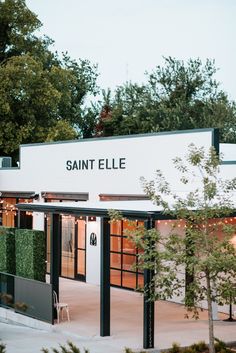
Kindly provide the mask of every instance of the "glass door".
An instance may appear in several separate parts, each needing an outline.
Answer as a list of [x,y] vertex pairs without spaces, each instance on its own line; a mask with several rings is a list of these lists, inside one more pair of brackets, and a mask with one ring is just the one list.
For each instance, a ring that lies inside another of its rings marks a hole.
[[61,276],[69,278],[74,278],[75,276],[75,270],[74,272],[75,264],[75,217],[69,216],[65,216],[63,215],[61,219]]
[[76,278],[82,281],[86,281],[86,223],[85,219],[84,219],[80,217],[76,219],[76,247],[75,254],[76,258],[75,275]]
[[[77,218],[73,216],[68,216],[62,215],[61,218],[61,276],[63,277],[81,280],[82,281],[86,281],[86,219],[81,217]],[[47,238],[47,271],[50,272],[50,220],[48,216],[46,220]]]
[[110,279],[111,285],[125,288],[130,289],[138,289],[139,287],[143,287],[143,274],[141,270],[137,269],[136,265],[138,264],[138,254],[141,250],[137,249],[133,241],[125,235],[125,231],[128,229],[132,231],[138,225],[142,225],[144,222],[133,221],[133,225],[126,221],[111,222],[110,229]]

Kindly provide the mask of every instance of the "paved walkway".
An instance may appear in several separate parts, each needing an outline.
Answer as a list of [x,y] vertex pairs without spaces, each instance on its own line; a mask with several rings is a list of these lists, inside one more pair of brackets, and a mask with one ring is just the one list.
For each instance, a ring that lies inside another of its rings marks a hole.
[[[88,348],[91,353],[120,353],[124,351],[124,347],[129,347],[135,349],[142,349],[142,317],[143,307],[142,303],[143,299],[138,293],[112,288],[111,293],[111,336],[104,338],[99,337],[99,287],[79,282],[61,279],[60,286],[60,291],[61,301],[67,302],[70,308],[71,322],[64,321],[54,327],[52,332],[40,331],[23,327],[19,327],[10,325],[0,324],[0,337],[7,345],[7,353],[39,353],[42,346],[50,348],[58,346],[59,343],[64,344],[67,340],[71,340],[83,350],[83,347]],[[155,328],[155,347],[158,349],[169,348],[173,342],[178,342],[184,346],[202,340],[207,341],[208,334],[207,317],[207,311],[202,312],[198,321],[185,319],[185,311],[182,305],[162,301],[155,304],[156,317]],[[231,323],[220,320],[215,322],[215,336],[226,341],[236,341],[236,323]],[[224,319],[225,315],[221,315],[220,319]]]

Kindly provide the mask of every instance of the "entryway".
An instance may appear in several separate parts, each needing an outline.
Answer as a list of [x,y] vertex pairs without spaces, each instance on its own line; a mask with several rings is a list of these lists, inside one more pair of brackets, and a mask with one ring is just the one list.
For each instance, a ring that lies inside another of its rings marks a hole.
[[83,217],[79,218],[70,216],[61,215],[61,276],[69,278],[80,279],[78,280],[85,281],[86,279],[86,221]]
[[[68,215],[60,215],[60,223],[61,251],[61,255],[60,276],[68,278],[75,279],[86,282],[86,217],[75,217]],[[50,226],[51,222],[50,217],[46,217],[47,241],[47,272],[50,273]]]

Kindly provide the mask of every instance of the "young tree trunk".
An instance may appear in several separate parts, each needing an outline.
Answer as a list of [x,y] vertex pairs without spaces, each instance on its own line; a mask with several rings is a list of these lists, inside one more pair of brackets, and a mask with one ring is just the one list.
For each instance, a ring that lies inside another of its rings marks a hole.
[[210,277],[208,272],[206,272],[207,291],[207,295],[208,313],[208,318],[209,336],[209,353],[215,353],[214,339],[214,335],[213,316],[212,305],[211,292],[211,288]]

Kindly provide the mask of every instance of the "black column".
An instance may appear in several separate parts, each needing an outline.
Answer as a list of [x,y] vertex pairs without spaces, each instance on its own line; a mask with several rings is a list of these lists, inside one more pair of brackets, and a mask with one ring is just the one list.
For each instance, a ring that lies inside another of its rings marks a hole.
[[101,257],[100,280],[100,336],[110,336],[110,229],[109,218],[101,218]]
[[60,215],[58,214],[51,214],[51,224],[50,245],[50,283],[52,284],[52,288],[57,294],[59,300],[59,278],[60,250]]
[[22,211],[18,210],[17,215],[17,228],[20,228],[21,223],[20,218],[21,220],[21,212]]
[[[151,283],[154,276],[154,271],[152,270],[145,269],[144,272],[144,287],[146,288],[144,296],[143,308],[144,306],[143,315],[143,348],[147,349],[150,348],[154,348],[154,312],[155,308],[154,301],[150,301],[151,294],[153,289],[149,287]],[[145,227],[146,229],[150,229],[155,227],[155,222],[150,219],[151,220],[145,221]],[[155,244],[152,244],[150,240],[150,247],[155,246]]]

